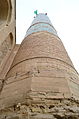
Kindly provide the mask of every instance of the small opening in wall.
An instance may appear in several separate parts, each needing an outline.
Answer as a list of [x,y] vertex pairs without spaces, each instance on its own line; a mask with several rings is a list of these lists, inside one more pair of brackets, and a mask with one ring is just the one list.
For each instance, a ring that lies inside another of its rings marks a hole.
[[12,46],[13,43],[13,34],[12,33],[8,34],[10,35],[10,42]]

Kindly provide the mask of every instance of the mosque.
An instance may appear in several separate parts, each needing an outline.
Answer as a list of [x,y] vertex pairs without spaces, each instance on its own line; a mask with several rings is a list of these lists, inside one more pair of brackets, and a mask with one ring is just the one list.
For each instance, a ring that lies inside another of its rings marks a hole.
[[[68,106],[73,108],[74,106],[76,107],[78,111],[73,113],[75,116],[79,116],[79,107],[78,109],[79,101],[78,103],[79,97],[79,75],[75,68],[74,67],[72,62],[61,40],[58,35],[56,30],[52,24],[46,13],[42,13],[36,14],[36,15],[30,26],[27,31],[25,37],[22,42],[21,44],[16,44],[16,19],[15,14],[16,16],[15,5],[15,1],[11,0],[1,0],[0,5],[1,3],[0,12],[0,110],[11,109],[24,111],[20,108],[25,105],[27,109],[25,110],[29,110],[29,113],[41,114],[42,116],[38,118],[39,117],[28,117],[27,119],[55,119],[51,115],[52,112],[51,109],[57,113],[53,108],[61,105],[61,107]],[[15,118],[11,117],[6,119],[26,119],[26,118],[21,117]],[[65,118],[59,118],[54,115],[56,119],[67,119]],[[64,109],[64,107],[61,112],[62,114]],[[68,114],[68,110],[65,110],[67,113]],[[48,110],[49,107],[50,112],[46,110]],[[73,118],[66,118],[68,119],[72,119]],[[74,119],[78,119],[74,117],[73,119]],[[71,115],[70,112],[69,110],[69,114]],[[45,115],[49,114],[49,116]],[[60,109],[59,107],[58,110]]]

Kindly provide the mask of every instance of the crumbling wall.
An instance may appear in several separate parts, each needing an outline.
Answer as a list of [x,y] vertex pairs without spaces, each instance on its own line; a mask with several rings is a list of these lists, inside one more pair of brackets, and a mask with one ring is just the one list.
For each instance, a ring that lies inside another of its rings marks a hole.
[[36,103],[32,103],[30,99],[28,99],[27,103],[21,104],[22,103],[17,103],[17,104],[11,107],[7,108],[4,109],[6,110],[0,110],[0,119],[79,119],[79,101],[77,101],[73,99],[61,99],[45,100],[41,102]]

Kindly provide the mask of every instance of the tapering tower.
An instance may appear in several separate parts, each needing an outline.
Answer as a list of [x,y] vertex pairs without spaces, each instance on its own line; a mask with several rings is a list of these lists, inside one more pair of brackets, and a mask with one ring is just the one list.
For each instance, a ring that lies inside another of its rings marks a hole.
[[[79,99],[79,76],[72,63],[65,49],[61,40],[58,36],[56,31],[51,22],[46,14],[41,13],[37,15],[36,16],[31,25],[27,31],[25,38],[21,44],[21,46],[20,47],[9,71],[6,78],[7,78],[7,86],[6,83],[2,92],[2,104],[4,104],[4,106],[13,104],[16,102],[22,102],[27,101],[28,98],[32,100],[32,102],[36,102],[41,101],[45,99],[47,100],[54,99],[58,99],[63,98],[61,99],[67,98],[65,99],[73,97],[76,99]],[[4,95],[6,95],[4,99],[3,100]]]

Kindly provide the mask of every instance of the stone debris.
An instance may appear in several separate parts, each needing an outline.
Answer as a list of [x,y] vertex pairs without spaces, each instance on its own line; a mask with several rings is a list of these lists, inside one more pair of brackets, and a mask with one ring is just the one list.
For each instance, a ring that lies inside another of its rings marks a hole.
[[[52,101],[56,102],[52,104],[51,102],[51,106],[50,104],[48,105],[47,103],[47,105],[43,103],[39,104],[28,104],[30,105],[18,103],[15,107],[15,109],[14,111],[14,107],[11,107],[7,109],[3,110],[0,111],[0,119],[79,119],[79,102],[71,100],[66,99],[61,101],[61,106],[60,103],[56,103],[57,102],[59,102],[59,100],[54,100]],[[70,105],[66,105],[68,104],[65,102],[69,102]],[[73,103],[74,101],[74,105]]]

